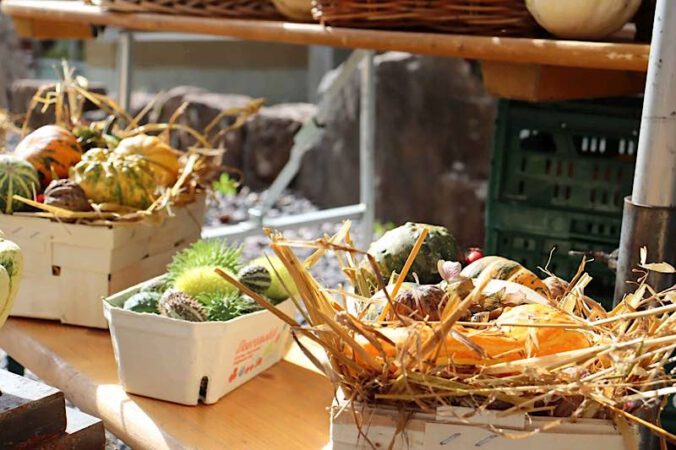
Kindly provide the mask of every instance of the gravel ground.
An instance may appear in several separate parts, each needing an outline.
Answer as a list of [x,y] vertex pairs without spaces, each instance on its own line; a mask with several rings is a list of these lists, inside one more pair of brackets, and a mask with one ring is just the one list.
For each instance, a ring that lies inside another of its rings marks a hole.
[[[209,201],[209,207],[205,221],[205,226],[222,226],[224,220],[231,224],[243,221],[248,219],[248,209],[259,204],[261,197],[259,193],[250,191],[245,186],[238,195],[230,197],[217,196]],[[269,217],[298,214],[318,210],[311,202],[288,191],[281,196],[269,213]],[[345,281],[336,259],[329,256],[321,259],[313,269],[313,273],[322,284],[327,287],[335,287]],[[334,235],[340,227],[341,223],[325,223],[319,226],[303,227],[297,229],[284,231],[284,235],[292,239],[312,240],[325,235]],[[242,240],[243,250],[243,259],[248,260],[260,256],[263,252],[270,253],[268,237],[262,235],[249,237]],[[353,222],[351,233],[354,240],[358,242],[360,237],[358,222]],[[296,249],[298,256],[305,256],[309,254],[310,250]]]
[[[248,209],[257,205],[261,199],[259,193],[249,191],[248,188],[243,188],[236,196],[224,197],[218,194],[209,200],[209,207],[205,221],[205,226],[220,226],[226,223],[232,224],[248,219]],[[311,202],[290,192],[285,192],[276,203],[269,213],[271,217],[282,215],[298,214],[318,210]],[[345,281],[335,258],[329,256],[321,259],[313,269],[313,273],[322,284],[327,287],[335,287]],[[326,223],[319,226],[306,227],[285,231],[285,236],[294,239],[312,240],[320,236],[333,234],[340,228],[340,223]],[[243,259],[248,260],[260,256],[263,252],[270,253],[267,236],[252,236],[244,239],[241,243],[243,247]],[[106,430],[106,450],[127,450],[131,448],[111,433]],[[0,348],[0,368],[5,368],[6,362],[5,354]],[[26,377],[38,381],[42,381],[30,371],[26,371]],[[354,239],[359,240],[358,227],[354,226],[352,235]],[[311,250],[298,250],[297,255],[302,256],[309,254]]]

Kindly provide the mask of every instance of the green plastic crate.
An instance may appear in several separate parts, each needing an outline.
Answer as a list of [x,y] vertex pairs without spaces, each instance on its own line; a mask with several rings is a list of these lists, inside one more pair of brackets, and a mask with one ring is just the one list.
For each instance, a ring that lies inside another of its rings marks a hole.
[[[496,131],[493,144],[492,167],[487,204],[486,251],[491,254],[499,254],[519,261],[531,269],[544,266],[550,258],[550,252],[555,248],[548,268],[559,276],[570,279],[577,270],[581,258],[568,255],[569,250],[584,251],[600,250],[609,252],[618,247],[624,197],[631,193],[640,122],[642,98],[624,98],[573,102],[531,103],[504,100],[499,103]],[[594,279],[587,292],[609,305],[614,289],[615,275],[602,263],[591,263],[586,267]]]

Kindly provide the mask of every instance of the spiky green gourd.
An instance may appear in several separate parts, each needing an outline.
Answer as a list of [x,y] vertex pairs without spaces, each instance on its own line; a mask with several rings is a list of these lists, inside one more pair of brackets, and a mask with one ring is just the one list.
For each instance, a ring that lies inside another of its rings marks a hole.
[[146,292],[138,292],[126,300],[123,306],[123,309],[141,313],[153,313],[157,314],[159,312],[158,307],[158,303],[162,295],[158,292],[148,291]]
[[[238,292],[237,288],[217,274],[214,267],[205,266],[207,267],[198,267],[187,270],[177,277],[173,285],[177,289],[192,297],[197,298],[199,294],[206,293],[224,296],[229,294]],[[225,270],[225,272],[232,274],[230,271]]]
[[263,295],[270,288],[272,280],[271,274],[268,269],[260,265],[249,265],[238,271],[240,272],[236,275],[240,282],[255,292]]
[[387,232],[370,246],[368,252],[374,257],[381,273],[387,280],[393,272],[401,273],[405,263],[424,227],[428,227],[429,232],[421,247],[407,276],[405,281],[415,281],[414,272],[422,284],[433,284],[441,281],[437,266],[438,260],[449,260],[453,261],[458,259],[458,251],[455,239],[445,227],[408,222],[401,226]]
[[[215,267],[234,275],[240,268],[240,262],[241,248],[229,246],[222,241],[214,240],[199,241],[177,254],[167,268],[167,284],[195,298],[201,298],[223,297],[237,291],[235,287],[226,281],[215,272]],[[206,297],[201,294],[207,294]]]
[[281,260],[276,256],[263,256],[249,262],[249,266],[261,266],[268,270],[271,276],[271,283],[269,288],[263,293],[275,303],[285,300],[291,295],[295,295],[298,293],[297,288],[291,276]]
[[0,156],[0,212],[8,214],[18,211],[27,207],[24,203],[13,199],[13,195],[19,195],[25,198],[33,199],[40,186],[37,170],[28,162],[20,158],[10,155],[5,154]]
[[207,320],[207,315],[203,305],[184,293],[174,289],[170,289],[162,295],[158,303],[158,309],[161,315],[172,318],[195,322],[203,322]]
[[227,321],[249,313],[261,310],[261,308],[254,300],[247,296],[243,296],[238,294],[233,294],[223,298],[213,299],[211,300],[206,308],[209,321]]

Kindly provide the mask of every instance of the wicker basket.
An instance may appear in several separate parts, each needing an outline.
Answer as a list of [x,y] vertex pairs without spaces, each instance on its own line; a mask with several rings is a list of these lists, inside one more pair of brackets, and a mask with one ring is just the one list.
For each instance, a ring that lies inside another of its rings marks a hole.
[[326,25],[368,28],[382,28],[395,29],[400,28],[433,30],[459,34],[504,35],[526,36],[536,34],[539,28],[526,8],[524,0],[313,0],[313,14],[315,19]]
[[252,19],[260,19],[281,20],[282,16],[276,9],[271,0],[99,0],[101,6],[111,11],[124,12],[143,12],[162,13],[180,15],[190,15],[214,17],[222,17]]

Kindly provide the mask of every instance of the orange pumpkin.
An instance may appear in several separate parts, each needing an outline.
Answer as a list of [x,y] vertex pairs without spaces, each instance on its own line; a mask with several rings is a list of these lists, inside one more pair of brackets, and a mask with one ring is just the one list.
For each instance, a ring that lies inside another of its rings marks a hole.
[[39,128],[26,136],[19,144],[15,151],[15,155],[31,163],[38,172],[41,185],[44,189],[55,178],[61,179],[68,177],[70,168],[79,162],[82,156],[82,150],[75,136],[69,131],[64,128],[53,125],[48,125]]
[[[532,357],[539,357],[567,351],[587,348],[592,344],[584,333],[576,330],[557,327],[536,327],[514,326],[522,324],[574,324],[572,319],[552,307],[538,304],[526,304],[512,308],[497,319],[495,328],[478,331],[455,325],[454,330],[462,334],[470,341],[484,350],[486,355],[480,355],[463,343],[455,339],[451,334],[447,335],[436,356],[437,365],[453,364],[482,366]],[[426,325],[420,324],[416,327],[392,327],[379,329],[380,333],[387,337],[391,343],[384,341],[380,342],[380,346],[389,357],[394,357],[400,352],[402,345],[408,345],[414,350],[418,342],[423,342],[432,337],[433,329]],[[377,358],[381,355],[380,350],[364,337],[359,335],[354,338],[369,355]],[[357,354],[355,358],[358,363],[364,364],[361,356]],[[351,349],[346,349],[347,353],[352,356]],[[414,332],[418,337],[411,337]]]

